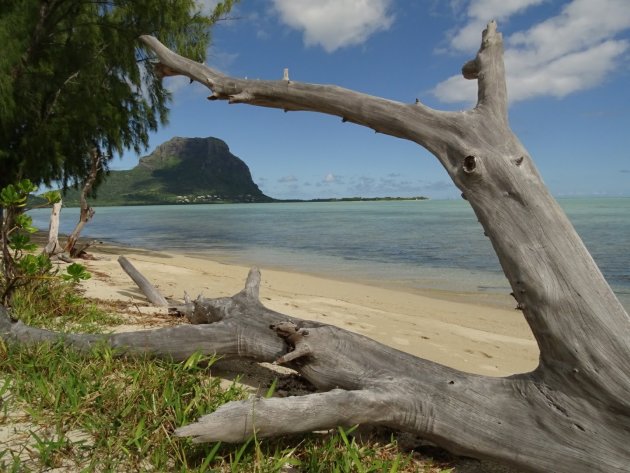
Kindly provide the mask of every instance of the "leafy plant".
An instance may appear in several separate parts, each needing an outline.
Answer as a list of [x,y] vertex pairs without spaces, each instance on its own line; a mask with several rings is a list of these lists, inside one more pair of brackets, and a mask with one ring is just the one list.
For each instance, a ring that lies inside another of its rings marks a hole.
[[[32,218],[24,212],[30,194],[36,190],[36,186],[29,180],[25,179],[15,184],[10,184],[0,190],[0,234],[2,250],[2,273],[0,277],[0,303],[5,305],[9,304],[16,290],[22,287],[28,287],[33,290],[38,286],[51,279],[57,277],[57,271],[46,254],[33,254],[37,249],[37,245],[31,241],[30,235],[37,231],[32,222]],[[84,266],[77,264],[71,264],[60,278],[71,283],[75,283],[90,277]],[[44,206],[54,204],[61,199],[59,192],[54,191],[43,194],[46,201]]]
[[71,263],[66,269],[66,273],[62,275],[64,280],[71,281],[77,283],[83,280],[91,279],[91,275],[84,266],[76,263]]
[[12,207],[21,208],[26,206],[28,195],[32,192],[36,190],[36,186],[28,179],[24,179],[17,184],[16,185],[10,184],[0,191],[0,203],[4,207]]

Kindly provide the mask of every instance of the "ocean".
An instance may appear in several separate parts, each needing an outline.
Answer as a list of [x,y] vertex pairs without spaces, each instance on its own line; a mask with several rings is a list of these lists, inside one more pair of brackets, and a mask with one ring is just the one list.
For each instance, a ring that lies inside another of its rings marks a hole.
[[[490,243],[467,202],[451,200],[343,202],[120,207],[97,207],[94,219],[85,227],[82,236],[129,246],[181,252],[228,263],[287,270],[412,290],[438,290],[476,293],[507,294],[510,290]],[[559,201],[612,287],[626,308],[630,310],[630,198],[566,198]],[[61,233],[70,233],[78,218],[78,209],[63,209],[61,216]],[[49,209],[38,209],[30,212],[37,228],[48,228]]]

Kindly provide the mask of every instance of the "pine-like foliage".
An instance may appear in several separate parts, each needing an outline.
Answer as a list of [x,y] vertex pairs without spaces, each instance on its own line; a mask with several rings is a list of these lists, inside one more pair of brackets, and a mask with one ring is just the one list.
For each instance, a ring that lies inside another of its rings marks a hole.
[[97,148],[108,160],[128,148],[140,153],[147,146],[149,133],[167,121],[169,96],[150,65],[149,55],[137,38],[140,34],[151,34],[186,56],[202,62],[210,39],[210,27],[231,9],[234,0],[223,1],[209,13],[202,12],[202,3],[195,0],[1,0],[0,5],[0,42],[3,46],[0,56],[0,187],[26,177],[38,184],[59,180],[65,185],[77,183],[88,173],[91,153]]

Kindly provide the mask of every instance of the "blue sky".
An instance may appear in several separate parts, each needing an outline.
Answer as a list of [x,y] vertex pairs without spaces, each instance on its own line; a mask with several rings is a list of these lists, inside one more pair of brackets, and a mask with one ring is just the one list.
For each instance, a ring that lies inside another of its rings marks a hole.
[[[459,110],[473,106],[477,82],[460,79],[460,67],[477,52],[483,27],[491,19],[496,19],[505,39],[511,125],[534,159],[554,195],[630,195],[630,0],[271,0],[243,0],[232,13],[233,19],[215,26],[207,64],[233,76],[279,80],[287,67],[293,81],[333,84],[403,102],[413,102],[417,98],[436,109]],[[208,90],[181,78],[166,79],[174,94],[169,124],[152,136],[150,150],[174,136],[202,137],[215,136],[227,142],[232,152],[249,164],[254,180],[266,194],[278,198],[427,195],[433,198],[453,198],[460,195],[437,160],[420,146],[350,124],[342,124],[338,118],[305,112],[289,112],[205,100]],[[115,170],[135,166],[139,156],[129,154],[111,164]]]

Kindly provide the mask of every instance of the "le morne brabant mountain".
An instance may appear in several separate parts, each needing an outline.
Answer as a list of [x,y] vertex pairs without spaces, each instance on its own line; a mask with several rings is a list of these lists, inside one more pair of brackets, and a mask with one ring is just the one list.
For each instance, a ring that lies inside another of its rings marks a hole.
[[[93,200],[96,205],[143,205],[189,203],[250,202],[269,202],[274,200],[263,193],[253,181],[248,166],[240,159],[232,154],[224,141],[213,137],[203,138],[187,138],[175,137],[157,147],[153,153],[141,158],[138,165],[131,170],[119,171],[111,171],[97,191],[97,197]],[[79,192],[71,189],[64,198],[65,205],[79,205]]]

